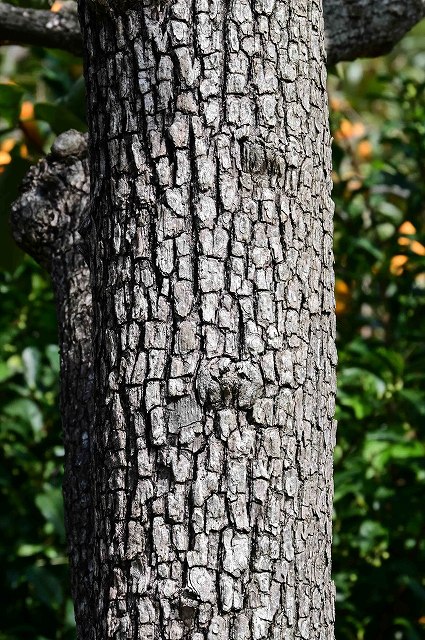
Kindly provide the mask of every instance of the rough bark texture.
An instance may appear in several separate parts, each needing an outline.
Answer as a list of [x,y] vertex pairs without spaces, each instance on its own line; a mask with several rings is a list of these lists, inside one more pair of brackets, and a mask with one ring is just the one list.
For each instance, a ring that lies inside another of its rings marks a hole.
[[[357,57],[374,56],[385,54],[420,20],[425,16],[425,0],[382,0],[375,2],[368,0],[324,0],[324,12],[328,65],[345,60],[352,60]],[[15,7],[5,3],[0,3],[0,42],[28,44],[64,49],[80,56],[82,49],[81,36],[78,21],[72,11],[64,11],[54,14],[48,11],[37,11]],[[72,6],[71,0],[67,0],[67,5]]]
[[192,640],[333,639],[333,590],[330,559],[335,370],[331,181],[322,10],[317,0],[214,0],[174,0],[165,4],[80,1],[84,42],[90,128],[91,205],[83,230],[90,262],[94,316],[95,415],[91,441],[94,505],[93,610],[95,639]]
[[93,388],[91,346],[91,299],[88,269],[77,246],[79,225],[82,212],[88,204],[89,184],[86,140],[80,133],[70,131],[57,139],[49,156],[31,169],[23,184],[21,198],[13,205],[12,224],[16,242],[49,271],[52,278],[57,304],[61,361],[61,406],[63,433],[66,456],[64,490],[67,535],[71,569],[72,587],[77,624],[82,631],[81,638],[91,638],[87,624],[90,617],[88,605],[91,588],[91,540],[92,528],[89,483],[89,431],[92,419]]
[[48,11],[17,7],[9,4],[0,2],[0,44],[23,44],[57,48],[68,51],[80,56],[82,52],[82,45],[77,13],[75,9],[75,3],[67,3],[66,9],[56,13]]
[[352,60],[358,57],[372,57],[388,53],[401,38],[418,22],[425,16],[425,0],[381,0],[377,2],[372,0],[324,0],[324,8],[327,42],[328,64],[334,64],[340,61]]

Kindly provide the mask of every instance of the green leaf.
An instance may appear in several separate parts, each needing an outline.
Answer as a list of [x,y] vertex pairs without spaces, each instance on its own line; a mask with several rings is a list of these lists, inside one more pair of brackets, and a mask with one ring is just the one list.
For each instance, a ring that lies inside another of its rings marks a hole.
[[57,345],[53,344],[50,344],[46,346],[45,352],[49,362],[51,368],[57,375],[60,370],[60,363],[59,350]]
[[43,417],[39,407],[35,402],[27,398],[18,398],[20,399],[13,400],[6,405],[3,410],[4,414],[10,417],[18,419],[29,424],[32,428],[35,434],[39,434],[43,427]]
[[63,590],[60,582],[52,572],[49,567],[44,567],[34,566],[29,569],[27,573],[27,578],[32,585],[37,598],[49,607],[56,609],[62,604],[63,598]]
[[390,202],[386,201],[382,201],[379,205],[378,210],[381,215],[389,220],[394,224],[397,225],[401,223],[403,219],[403,212],[395,205]]
[[1,383],[7,380],[14,375],[15,372],[10,368],[6,362],[4,362],[0,361],[0,383]]
[[54,133],[58,135],[72,128],[83,132],[87,130],[86,124],[71,111],[62,105],[46,103],[36,103],[34,109],[36,119],[45,121],[49,124]]
[[[20,158],[13,158],[12,162],[6,166],[0,176],[0,258],[4,268],[11,269],[17,268],[17,255],[22,262],[22,253],[18,252],[17,248],[14,244],[11,232],[9,220],[10,210],[11,203],[17,198],[19,189],[23,178],[27,172],[31,164],[28,159]],[[0,118],[1,116],[1,106],[0,108]]]
[[382,260],[384,256],[384,253],[376,247],[377,246],[365,237],[353,240],[353,245],[357,245],[357,247],[362,249],[378,260]]
[[388,222],[385,222],[378,225],[377,225],[376,229],[378,237],[380,241],[385,241],[392,237],[394,235],[395,231],[395,227],[392,223]]
[[80,76],[73,85],[67,95],[61,100],[60,104],[63,104],[66,108],[79,117],[81,121],[86,122],[86,112],[85,108],[86,102],[86,98],[85,81],[83,76]]
[[20,106],[23,94],[23,90],[17,86],[8,84],[0,84],[0,120],[4,120],[10,126],[14,126],[18,122],[20,111]]
[[23,544],[18,547],[17,552],[17,557],[30,557],[36,555],[44,551],[44,546],[39,544],[38,545],[32,544]]
[[46,521],[52,525],[54,530],[63,541],[65,538],[64,519],[62,490],[60,488],[46,485],[44,492],[36,496],[35,503]]
[[389,465],[395,462],[399,463],[403,461],[410,460],[420,459],[425,456],[425,444],[418,441],[403,441],[392,443],[390,439],[386,441],[383,439],[377,440],[368,435],[364,448],[364,459],[370,461],[374,469],[381,473]]
[[425,392],[414,389],[401,389],[399,392],[399,396],[403,399],[407,401],[418,414],[425,417]]
[[40,371],[41,359],[41,355],[39,351],[36,347],[26,347],[22,353],[22,360],[24,368],[24,377],[27,384],[30,389],[35,389],[37,384],[37,379]]
[[365,391],[373,393],[379,398],[381,398],[385,392],[386,385],[384,381],[378,376],[370,371],[357,367],[346,367],[341,374],[342,379],[345,384],[353,384],[357,386],[361,386]]

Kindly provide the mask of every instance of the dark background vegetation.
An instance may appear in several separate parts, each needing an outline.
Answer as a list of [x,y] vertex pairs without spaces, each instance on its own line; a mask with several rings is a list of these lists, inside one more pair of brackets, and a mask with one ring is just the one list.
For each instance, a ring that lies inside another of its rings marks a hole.
[[[337,640],[417,640],[425,637],[425,442],[424,438],[425,388],[425,25],[419,25],[388,57],[342,64],[331,70],[329,80],[332,130],[334,137],[334,169],[336,289],[339,351],[338,440],[335,456],[334,576],[337,590]],[[85,130],[83,86],[81,60],[64,53],[36,48],[3,47],[0,51],[0,470],[0,591],[1,595],[0,640],[70,640],[75,637],[68,581],[61,490],[63,451],[58,403],[58,358],[54,303],[47,275],[14,246],[8,226],[9,210],[24,172],[49,148],[55,135],[71,127]],[[41,0],[26,4],[46,8],[53,3]]]

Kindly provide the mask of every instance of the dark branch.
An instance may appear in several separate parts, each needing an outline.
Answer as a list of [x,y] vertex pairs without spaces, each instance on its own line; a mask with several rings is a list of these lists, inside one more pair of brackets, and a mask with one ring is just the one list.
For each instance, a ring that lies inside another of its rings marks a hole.
[[403,36],[417,23],[425,16],[425,0],[323,0],[327,42],[328,65],[361,57],[374,57],[388,53]]
[[[381,0],[377,2],[370,0],[324,0],[324,9],[327,40],[328,64],[360,57],[377,56],[387,53],[418,21],[425,17],[425,0]],[[41,46],[66,50],[78,55],[82,54],[82,45],[79,24],[75,9],[76,3],[69,0],[65,3],[66,8],[57,13],[47,11],[19,8],[0,2],[0,44],[13,43]]]
[[66,9],[56,12],[16,7],[9,4],[0,2],[0,44],[19,44],[40,46],[65,50],[77,55],[82,55],[82,44],[77,12],[71,8],[75,3],[68,5]]
[[[90,537],[92,532],[89,481],[90,452],[88,442],[93,410],[92,397],[92,366],[91,343],[92,307],[88,269],[78,249],[80,240],[78,229],[89,199],[89,176],[86,139],[77,131],[68,131],[57,138],[49,155],[32,168],[24,180],[20,196],[12,208],[12,226],[16,243],[47,268],[51,276],[55,293],[57,309],[61,360],[61,408],[65,458],[64,492],[67,533],[75,611],[77,623],[88,619],[87,611],[91,590],[91,566]],[[89,640],[92,636],[86,627],[85,639]]]

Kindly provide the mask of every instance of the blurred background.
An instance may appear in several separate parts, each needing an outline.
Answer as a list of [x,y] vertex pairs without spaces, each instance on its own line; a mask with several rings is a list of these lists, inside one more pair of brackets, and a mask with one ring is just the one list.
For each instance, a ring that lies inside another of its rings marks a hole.
[[[417,640],[425,637],[425,65],[425,22],[417,26],[387,57],[340,64],[330,70],[329,88],[334,151],[335,249],[339,363],[337,416],[339,423],[335,464],[334,575],[337,591],[336,640]],[[58,400],[59,363],[54,302],[47,274],[15,247],[8,224],[10,205],[29,166],[47,152],[56,135],[71,127],[85,131],[84,92],[81,60],[59,51],[12,46],[0,48],[0,589],[1,597],[0,640],[71,640],[75,635],[67,572],[61,487],[63,458]],[[61,2],[35,1],[13,3],[58,11]]]

